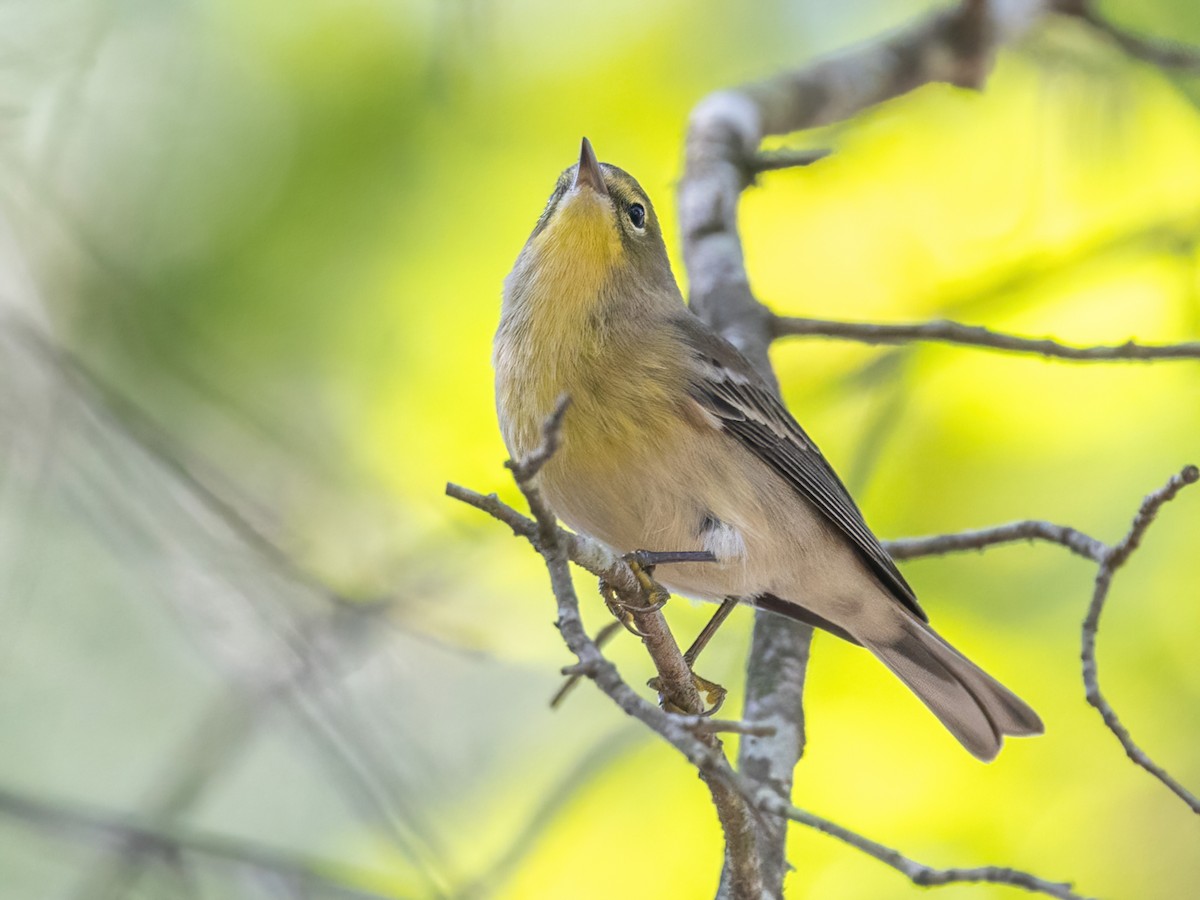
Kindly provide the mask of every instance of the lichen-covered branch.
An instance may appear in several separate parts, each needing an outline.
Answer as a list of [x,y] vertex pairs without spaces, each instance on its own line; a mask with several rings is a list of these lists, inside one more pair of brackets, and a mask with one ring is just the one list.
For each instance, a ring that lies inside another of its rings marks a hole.
[[[1155,347],[1132,343],[1109,347],[1072,347],[1055,341],[1021,338],[945,321],[914,325],[861,325],[775,316],[751,291],[738,231],[737,212],[740,193],[764,170],[813,162],[824,154],[814,151],[765,156],[759,150],[762,139],[835,122],[927,83],[938,81],[976,89],[984,84],[997,47],[1023,33],[1043,15],[1057,13],[1082,19],[1113,37],[1131,54],[1167,65],[1190,64],[1190,53],[1163,54],[1161,45],[1130,37],[1099,19],[1085,0],[964,0],[955,7],[931,14],[877,40],[765,81],[708,95],[692,111],[685,146],[685,166],[677,197],[692,309],[740,349],[771,384],[776,384],[767,353],[772,340],[786,334],[818,334],[884,343],[931,340],[1077,360],[1200,358],[1200,342]],[[800,625],[759,613],[747,666],[746,719],[793,722],[793,728],[769,738],[742,741],[738,769],[789,795],[793,769],[803,750],[803,686],[811,632]],[[1053,540],[1093,560],[1103,546],[1087,536],[1045,523],[1018,523],[993,533],[892,544],[896,556],[919,555],[1026,538]],[[764,834],[762,849],[769,884],[780,884],[784,873],[783,833]]]
[[[991,66],[994,47],[1027,27],[1042,10],[1042,4],[966,1],[953,8],[932,14],[892,34],[795,71],[754,84],[708,95],[692,111],[685,146],[685,166],[677,195],[690,307],[745,354],[769,383],[777,384],[768,357],[776,317],[751,293],[738,229],[737,214],[739,195],[765,167],[758,147],[766,135],[783,134],[835,121],[930,82],[941,81],[979,88]],[[786,796],[790,796],[794,768],[803,751],[803,692],[812,629],[781,617],[758,613],[748,662],[744,718],[768,721],[779,729],[775,737],[744,740],[740,747],[738,769]],[[786,870],[784,829],[765,830],[760,843],[768,884],[779,891]],[[794,162],[812,162],[811,155],[798,157]]]

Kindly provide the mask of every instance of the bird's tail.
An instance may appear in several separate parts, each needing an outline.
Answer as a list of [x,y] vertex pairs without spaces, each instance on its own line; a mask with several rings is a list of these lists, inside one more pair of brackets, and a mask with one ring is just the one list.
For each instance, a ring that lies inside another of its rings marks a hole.
[[867,647],[910,688],[969,752],[983,761],[990,761],[998,754],[1004,735],[1020,736],[1042,734],[1044,727],[1038,715],[1023,701],[956,650],[927,625],[913,617],[904,615],[902,637],[887,643],[863,642]]

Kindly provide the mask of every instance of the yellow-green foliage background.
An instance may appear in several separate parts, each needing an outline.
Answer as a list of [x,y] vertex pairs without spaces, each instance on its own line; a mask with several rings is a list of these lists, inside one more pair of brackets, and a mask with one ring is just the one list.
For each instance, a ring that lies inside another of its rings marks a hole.
[[[357,627],[322,688],[264,701],[255,694],[280,651],[257,604],[306,616],[326,611],[311,587],[200,507],[177,473],[129,440],[130,409],[104,414],[42,384],[45,362],[23,339],[6,342],[0,394],[0,789],[311,858],[326,877],[392,897],[685,898],[711,896],[720,868],[719,833],[703,787],[685,763],[584,685],[558,713],[545,707],[568,656],[558,636],[546,577],[535,555],[493,522],[442,497],[447,479],[512,498],[491,403],[490,345],[502,279],[583,133],[606,159],[633,172],[657,203],[680,276],[673,197],[687,112],[707,91],[772,74],[909,20],[923,8],[913,3],[406,0],[9,3],[0,75],[5,329],[17,315],[51,322],[57,338],[157,425],[135,429],[242,511],[307,573],[356,601],[393,601]],[[934,85],[797,143],[836,151],[815,167],[766,175],[742,202],[742,231],[753,288],[779,312],[900,322],[942,316],[1074,343],[1195,340],[1199,330],[1200,124],[1194,83],[1175,83],[1076,25],[1059,21],[1002,55],[983,94]],[[1152,900],[1190,896],[1200,881],[1195,816],[1125,757],[1082,696],[1077,648],[1093,567],[1040,544],[910,563],[903,568],[941,631],[1040,710],[1048,735],[1010,743],[993,766],[975,763],[883,668],[857,649],[818,635],[807,694],[808,750],[796,773],[795,802],[937,866],[1001,863],[1076,882],[1085,895]],[[1200,455],[1199,364],[1076,364],[938,346],[891,349],[795,338],[774,349],[786,397],[885,537],[957,530],[1033,516],[1074,525],[1107,541],[1122,535],[1141,496]],[[1200,490],[1171,505],[1115,585],[1099,646],[1104,689],[1144,747],[1189,785],[1200,786],[1200,621],[1195,556]],[[92,897],[112,848],[95,834],[33,824],[0,792],[0,898]],[[850,900],[917,895],[898,874],[829,839],[792,827],[788,897]],[[210,856],[185,856],[177,869],[153,859],[114,896],[268,897],[266,881]],[[1112,15],[1155,34],[1200,41],[1195,5],[1110,3]],[[700,668],[731,688],[735,715],[751,616],[737,613]],[[622,636],[611,652],[635,686],[649,675],[639,645]],[[709,612],[677,598],[667,616],[686,637]],[[947,899],[1016,896],[1009,888],[941,888]],[[587,577],[578,582],[591,626],[607,619]],[[162,801],[193,765],[205,777],[194,793]],[[367,770],[368,802],[346,759]]]

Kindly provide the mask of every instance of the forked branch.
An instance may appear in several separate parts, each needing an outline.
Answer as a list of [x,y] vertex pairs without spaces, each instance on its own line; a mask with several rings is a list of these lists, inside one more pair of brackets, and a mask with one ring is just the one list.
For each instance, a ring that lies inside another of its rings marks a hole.
[[[793,821],[832,836],[893,867],[919,886],[971,883],[998,883],[1065,900],[1084,900],[1065,882],[1050,881],[1011,867],[936,868],[914,861],[895,850],[793,805],[786,796],[733,770],[714,736],[719,731],[735,731],[747,736],[771,737],[771,730],[751,722],[723,723],[692,715],[674,715],[643,700],[623,679],[584,630],[567,562],[573,559],[600,577],[635,580],[626,563],[589,539],[561,530],[536,485],[536,472],[552,454],[562,408],[547,423],[545,442],[535,453],[511,467],[535,517],[531,520],[498,499],[448,484],[447,494],[486,512],[532,543],[546,561],[559,611],[558,628],[579,662],[565,670],[592,679],[622,710],[649,726],[695,765],[710,788],[726,837],[728,891],[734,898],[761,898],[766,890],[757,854],[758,836],[769,823],[763,816]],[[1194,808],[1196,799],[1134,745],[1095,688],[1094,638],[1113,573],[1131,556],[1162,505],[1175,497],[1183,487],[1200,479],[1200,470],[1189,465],[1144,500],[1126,537],[1110,546],[1077,530],[1042,521],[1027,521],[962,533],[890,542],[889,547],[900,559],[991,547],[1017,540],[1046,540],[1098,563],[1097,591],[1085,627],[1085,660],[1091,659],[1090,675],[1085,667],[1085,683],[1103,704],[1102,715],[1137,762],[1162,780]]]

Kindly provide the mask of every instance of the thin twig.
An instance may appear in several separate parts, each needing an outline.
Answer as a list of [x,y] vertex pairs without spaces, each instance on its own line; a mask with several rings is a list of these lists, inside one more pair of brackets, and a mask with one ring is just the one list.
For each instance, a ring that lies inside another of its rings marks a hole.
[[765,172],[798,167],[805,167],[830,156],[831,150],[822,148],[820,149],[790,149],[771,151],[761,151],[752,158],[747,165],[748,170],[755,175]]
[[980,326],[972,326],[946,320],[937,320],[919,323],[887,324],[849,322],[800,317],[775,316],[772,320],[772,337],[799,336],[814,336],[852,340],[870,344],[898,344],[920,341],[938,342],[1078,361],[1134,361],[1200,359],[1200,342],[1193,341],[1159,345],[1140,344],[1130,340],[1121,344],[1080,347],[1064,344],[1048,338],[1029,338],[1006,334]]
[[[571,533],[555,526],[556,540],[562,543],[570,560],[595,576],[604,580],[617,591],[635,593],[640,586],[626,562],[599,543],[584,536]],[[446,483],[446,495],[487,513],[509,527],[515,536],[522,537],[532,542],[537,550],[542,551],[537,523],[505,503],[494,493],[484,495],[454,483]]]
[[773,726],[755,722],[716,719],[705,717],[683,718],[683,724],[698,734],[734,733],[745,736],[762,737],[772,737],[777,733],[777,729]]
[[544,423],[542,443],[531,452],[519,460],[509,460],[505,465],[511,469],[518,484],[523,489],[532,486],[533,480],[557,450],[561,439],[562,424],[571,401],[569,396],[565,394],[559,397],[553,410]]
[[[589,677],[594,669],[581,663],[562,668],[561,673],[565,678],[564,682],[551,698],[549,704],[552,709],[559,707],[576,685],[584,678]],[[602,648],[621,631],[623,626],[620,621],[611,621],[600,629],[593,640],[598,648]]]
[[1076,529],[1039,520],[1024,520],[981,529],[922,537],[882,541],[883,546],[895,560],[906,560],[969,550],[980,550],[993,546],[1020,541],[1043,541],[1061,545],[1078,555],[1098,563],[1103,560],[1109,549],[1104,543]]
[[[762,873],[758,855],[754,812],[739,788],[718,741],[713,735],[698,736],[676,717],[648,704],[628,687],[584,630],[569,568],[567,542],[561,539],[555,517],[543,498],[534,476],[556,447],[564,403],[544,425],[542,445],[526,457],[509,465],[537,523],[536,545],[547,566],[559,614],[557,624],[567,644],[594,681],[624,710],[647,724],[683,752],[698,769],[709,788],[725,836],[727,865],[734,885],[733,896],[739,900],[761,900],[763,893]],[[695,714],[704,711],[698,695],[686,708]],[[696,692],[688,670],[687,687]],[[660,677],[666,681],[672,673],[660,671]],[[686,699],[686,691],[679,685],[681,698]],[[649,618],[662,615],[656,610]]]
[[988,883],[1003,884],[1063,900],[1089,900],[1074,892],[1070,883],[1049,881],[1017,869],[997,866],[939,869],[912,860],[894,849],[849,830],[831,821],[791,805],[785,804],[775,812],[786,818],[838,839],[899,871],[917,885],[927,887],[967,883]]
[[[627,607],[659,674],[664,694],[681,709],[697,714],[705,710],[683,655],[660,610],[639,605],[642,588],[625,559],[614,554],[598,543],[584,536],[567,532],[554,523],[550,532],[504,503],[494,494],[482,495],[456,484],[447,483],[446,494],[490,514],[510,527],[515,535],[529,539],[543,555],[549,533],[563,547],[570,560],[598,577],[615,590],[620,597],[628,601]],[[509,466],[515,474],[523,471],[523,461]],[[522,489],[537,490],[530,480],[522,484]]]
[[[559,610],[558,627],[578,662],[564,670],[592,679],[623,711],[643,722],[679,750],[699,771],[712,792],[726,834],[729,892],[735,898],[762,896],[761,875],[756,865],[756,823],[761,829],[761,822],[752,818],[753,811],[791,820],[831,835],[897,869],[918,885],[927,886],[980,882],[1004,884],[1064,900],[1088,900],[1072,892],[1068,884],[1043,880],[1027,872],[1007,867],[935,869],[916,862],[890,848],[791,805],[784,794],[731,769],[721,750],[703,738],[721,730],[744,734],[744,741],[768,737],[769,726],[757,721],[730,722],[667,713],[643,700],[621,677],[584,630],[567,562],[568,533],[553,525],[553,517],[535,489],[527,495],[537,524],[496,499],[450,484],[446,493],[486,512],[535,544],[546,561]],[[970,547],[987,547],[997,542],[973,542]],[[969,547],[947,547],[940,553]],[[539,544],[549,534],[550,541]]]
[[1149,757],[1133,740],[1127,728],[1122,724],[1115,711],[1100,690],[1096,657],[1096,641],[1101,615],[1106,604],[1113,576],[1140,544],[1142,538],[1162,506],[1171,500],[1186,486],[1200,481],[1200,470],[1192,464],[1175,475],[1162,487],[1144,499],[1129,531],[1119,543],[1111,547],[1102,560],[1096,577],[1094,593],[1082,629],[1082,669],[1087,701],[1098,711],[1109,730],[1116,736],[1130,759],[1157,779],[1185,802],[1194,813],[1200,814],[1200,799]]

